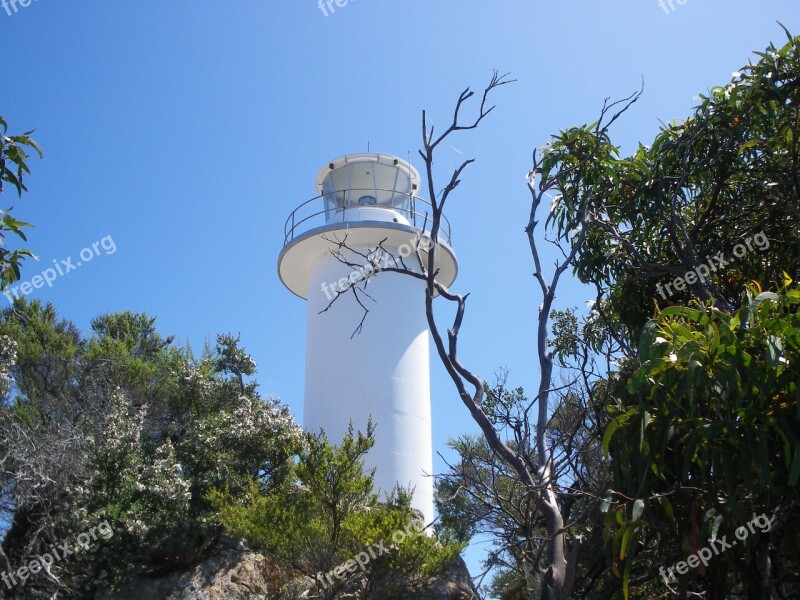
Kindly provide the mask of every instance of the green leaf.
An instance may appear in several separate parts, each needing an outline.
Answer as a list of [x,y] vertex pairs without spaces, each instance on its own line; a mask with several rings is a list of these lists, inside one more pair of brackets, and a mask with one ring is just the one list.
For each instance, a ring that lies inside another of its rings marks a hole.
[[772,301],[776,302],[780,301],[781,297],[777,294],[773,292],[763,292],[754,299],[752,304],[754,308],[759,304],[765,301]]
[[760,139],[754,138],[742,144],[739,149],[739,153],[742,154],[748,149],[758,145],[761,141]]
[[623,574],[623,592],[625,600],[629,600],[630,596],[630,574],[633,561],[633,554],[631,553],[628,557],[625,563]]
[[608,425],[604,433],[602,441],[602,446],[604,454],[608,457],[611,439],[615,433],[623,424],[628,419],[631,409],[612,420]]
[[667,516],[669,520],[674,522],[675,518],[674,517],[674,511],[673,506],[670,500],[665,496],[659,497],[659,499],[664,511]]
[[635,531],[635,527],[631,524],[627,524],[625,528],[620,546],[619,559],[620,561],[624,560],[626,555],[628,546],[633,535]]

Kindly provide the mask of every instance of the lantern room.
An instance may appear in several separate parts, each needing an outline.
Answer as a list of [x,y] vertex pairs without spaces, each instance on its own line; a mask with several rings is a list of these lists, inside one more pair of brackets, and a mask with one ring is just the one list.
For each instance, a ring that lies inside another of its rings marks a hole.
[[391,221],[407,224],[414,213],[414,200],[419,188],[420,177],[415,168],[405,161],[393,156],[377,154],[363,153],[344,156],[331,162],[318,173],[316,180],[317,191],[323,198],[326,222],[367,220],[382,221]]

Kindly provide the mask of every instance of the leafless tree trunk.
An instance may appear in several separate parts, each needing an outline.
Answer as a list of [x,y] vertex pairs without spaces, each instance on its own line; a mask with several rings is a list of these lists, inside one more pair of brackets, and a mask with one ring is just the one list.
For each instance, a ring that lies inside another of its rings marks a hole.
[[[575,579],[575,569],[581,542],[580,535],[568,542],[564,516],[563,493],[558,486],[551,449],[548,445],[549,401],[553,386],[553,360],[548,344],[550,314],[560,277],[573,262],[583,242],[585,227],[571,240],[571,246],[555,269],[550,281],[546,281],[535,236],[537,224],[536,213],[545,194],[554,188],[558,173],[537,190],[535,183],[538,163],[534,152],[534,168],[529,174],[529,186],[532,196],[530,219],[525,229],[535,265],[535,276],[543,296],[538,314],[537,349],[541,378],[537,395],[529,409],[538,402],[537,421],[534,430],[530,421],[530,409],[514,420],[515,444],[504,441],[500,427],[485,411],[484,380],[461,363],[458,354],[458,338],[464,317],[468,295],[455,294],[437,279],[436,265],[439,235],[444,208],[452,192],[458,187],[462,173],[474,160],[467,160],[454,170],[447,184],[437,193],[433,170],[435,153],[440,144],[452,134],[477,128],[495,107],[487,107],[488,96],[497,88],[513,81],[495,72],[483,93],[478,113],[471,121],[462,121],[462,108],[475,93],[468,88],[459,95],[449,127],[437,135],[433,126],[429,127],[426,111],[422,115],[423,148],[418,152],[425,164],[431,208],[430,238],[432,242],[427,253],[416,251],[416,268],[410,270],[400,257],[393,265],[379,270],[400,273],[423,280],[426,285],[426,317],[438,355],[455,386],[462,401],[481,430],[493,454],[505,464],[525,488],[534,505],[530,512],[540,511],[544,518],[547,537],[544,550],[544,570],[540,566],[542,562],[541,549],[536,547],[529,536],[522,559],[528,596],[545,600],[564,600],[570,596]],[[369,253],[350,249],[344,240],[338,240],[338,249],[332,252],[340,262],[354,268],[362,267],[355,260],[366,260],[375,266],[374,251]],[[456,315],[446,333],[437,323],[434,312],[434,301],[438,296],[456,305]],[[336,293],[331,304],[342,294],[351,291],[367,314],[362,297],[366,282]],[[598,124],[596,134],[602,134],[640,95],[634,94],[603,128]],[[604,107],[599,123],[603,122],[608,111],[619,103]],[[588,219],[588,209],[584,205],[580,223]],[[530,516],[525,526],[530,529],[534,517]],[[356,331],[363,325],[363,318]]]

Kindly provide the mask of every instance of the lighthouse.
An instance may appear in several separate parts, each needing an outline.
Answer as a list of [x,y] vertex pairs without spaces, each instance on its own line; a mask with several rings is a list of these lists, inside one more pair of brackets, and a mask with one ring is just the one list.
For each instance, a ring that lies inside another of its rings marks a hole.
[[[284,246],[277,261],[280,279],[291,292],[307,301],[307,326],[303,425],[308,432],[323,429],[331,443],[340,443],[352,421],[355,430],[365,431],[370,416],[376,425],[375,444],[366,457],[366,468],[376,468],[375,485],[384,497],[397,485],[414,488],[412,506],[422,512],[427,523],[433,521],[433,501],[429,331],[425,313],[425,281],[406,274],[381,271],[383,265],[403,267],[420,272],[417,250],[426,264],[432,244],[428,234],[431,224],[431,206],[419,196],[420,175],[408,161],[382,154],[364,153],[344,156],[325,165],[316,176],[317,195],[292,211],[284,228]],[[449,287],[457,276],[457,259],[451,247],[450,225],[443,216],[436,249],[437,280]]]

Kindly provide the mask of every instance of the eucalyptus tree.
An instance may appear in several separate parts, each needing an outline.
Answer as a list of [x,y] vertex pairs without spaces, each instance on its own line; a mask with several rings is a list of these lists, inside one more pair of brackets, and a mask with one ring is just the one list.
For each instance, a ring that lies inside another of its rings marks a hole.
[[[13,186],[20,198],[27,189],[25,182],[26,176],[30,174],[28,150],[32,150],[42,157],[41,148],[31,136],[32,130],[22,134],[8,135],[8,124],[0,115],[0,196],[4,191],[4,183]],[[7,244],[8,240],[0,240],[0,289],[4,289],[9,284],[20,279],[20,266],[26,257],[33,257],[33,253],[29,249],[23,248],[11,249]],[[11,207],[2,211],[2,219],[0,219],[0,233],[4,239],[7,233],[19,238],[23,241],[27,241],[26,236],[23,230],[32,225],[15,219],[11,214]]]
[[[585,393],[604,393],[610,406],[603,442],[613,479],[604,497],[610,568],[621,579],[620,595],[722,598],[789,597],[798,594],[797,485],[800,474],[800,424],[797,411],[796,332],[797,294],[792,282],[800,277],[800,66],[800,40],[787,32],[788,42],[780,48],[772,45],[733,75],[730,83],[711,89],[688,119],[665,125],[650,145],[640,145],[630,156],[621,157],[618,151],[596,157],[552,199],[550,219],[562,241],[581,231],[584,240],[572,261],[574,273],[596,293],[593,309],[587,319],[562,319],[573,342],[560,348],[586,383]],[[761,515],[775,518],[770,527],[688,572],[684,560],[721,540]],[[582,358],[589,353],[607,361],[607,372],[587,378]],[[590,148],[595,141],[590,131],[577,130],[571,148]],[[557,143],[542,161],[572,160]],[[668,568],[683,564],[677,575]]]

